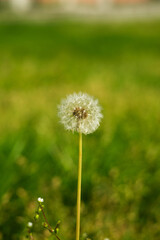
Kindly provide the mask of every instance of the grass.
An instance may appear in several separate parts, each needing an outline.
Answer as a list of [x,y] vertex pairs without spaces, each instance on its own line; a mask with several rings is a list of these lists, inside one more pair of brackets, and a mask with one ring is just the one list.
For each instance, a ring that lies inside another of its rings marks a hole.
[[[84,91],[98,98],[103,108],[104,118],[99,129],[93,134],[83,137],[82,213],[82,233],[87,232],[92,239],[102,240],[107,237],[113,240],[143,240],[150,239],[159,240],[160,236],[159,226],[160,222],[159,218],[160,210],[159,200],[160,168],[160,150],[159,146],[160,138],[159,124],[160,118],[159,112],[160,100],[160,22],[108,24],[104,23],[93,23],[56,22],[43,24],[29,23],[10,23],[0,24],[0,135],[0,199],[1,204],[0,225],[0,239],[10,240],[19,239],[25,239],[25,224],[32,219],[36,206],[36,199],[40,196],[44,198],[46,203],[46,213],[53,227],[58,219],[62,220],[60,235],[62,240],[75,239],[77,170],[78,158],[78,135],[64,131],[58,121],[57,112],[57,105],[63,97],[72,92]],[[38,240],[47,239],[47,232],[40,226],[34,230]]]

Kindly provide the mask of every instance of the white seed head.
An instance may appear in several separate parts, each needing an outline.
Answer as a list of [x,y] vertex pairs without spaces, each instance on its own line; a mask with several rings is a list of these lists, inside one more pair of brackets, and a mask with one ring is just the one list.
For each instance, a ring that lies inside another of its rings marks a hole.
[[33,224],[32,222],[28,222],[27,226],[30,228],[34,225]]
[[97,100],[85,93],[81,93],[76,94],[76,93],[70,95],[65,99],[62,100],[60,105],[58,107],[58,114],[60,118],[60,121],[64,126],[66,130],[70,130],[80,132],[84,134],[89,134],[93,132],[99,127],[101,119],[103,116],[101,112],[101,108],[98,103],[98,100]]
[[37,199],[39,203],[45,202],[44,201],[44,199],[40,197]]

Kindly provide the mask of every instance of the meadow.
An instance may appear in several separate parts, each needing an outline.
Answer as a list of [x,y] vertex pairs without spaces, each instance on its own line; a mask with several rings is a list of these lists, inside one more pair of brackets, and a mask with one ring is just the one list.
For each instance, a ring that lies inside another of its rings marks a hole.
[[[114,23],[58,21],[45,23],[13,22],[0,23],[0,240],[24,240],[26,235],[26,225],[28,221],[32,221],[37,204],[37,197],[43,197],[45,202],[45,210],[51,225],[55,225],[58,219],[62,221],[59,235],[61,240],[75,240],[78,146],[78,134],[65,131],[59,122],[57,114],[57,106],[66,95],[75,92],[85,92],[98,98],[103,108],[104,117],[98,130],[94,133],[83,137],[83,163],[81,232],[84,237],[86,232],[91,240],[103,240],[107,237],[111,240],[160,240],[160,234],[160,132],[159,128],[160,122],[160,21],[144,22]],[[43,240],[50,239],[50,234],[41,225],[40,220],[33,228],[35,240]]]

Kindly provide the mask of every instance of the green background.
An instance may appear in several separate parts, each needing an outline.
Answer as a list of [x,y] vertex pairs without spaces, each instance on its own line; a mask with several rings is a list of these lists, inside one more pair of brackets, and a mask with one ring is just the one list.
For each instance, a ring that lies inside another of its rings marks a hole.
[[[94,133],[83,137],[83,161],[82,194],[81,235],[86,232],[91,240],[103,240],[107,237],[111,240],[160,240],[160,234],[160,144],[160,21],[129,23],[109,23],[58,21],[47,23],[7,22],[0,24],[0,239],[9,240],[24,240],[26,233],[26,225],[28,221],[32,221],[37,205],[37,197],[43,197],[45,201],[45,211],[50,223],[54,227],[59,218],[62,222],[59,235],[62,240],[75,240],[76,198],[78,151],[78,134],[73,134],[64,130],[60,124],[57,115],[57,106],[66,95],[81,91],[97,97],[103,108],[104,117],[98,130]],[[39,240],[44,239],[49,239],[50,234],[41,227],[42,217],[34,227],[34,238]]]

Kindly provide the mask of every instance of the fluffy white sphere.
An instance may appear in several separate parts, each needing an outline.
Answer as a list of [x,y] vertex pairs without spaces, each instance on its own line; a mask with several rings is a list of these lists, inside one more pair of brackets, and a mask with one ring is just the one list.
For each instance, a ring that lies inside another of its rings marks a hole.
[[98,100],[97,100],[85,93],[81,93],[76,94],[76,93],[70,95],[65,99],[63,99],[61,103],[58,107],[58,114],[60,118],[60,122],[64,125],[65,129],[70,130],[74,132],[75,131],[80,132],[84,134],[89,134],[93,132],[99,127],[100,123],[100,121],[103,116],[101,112],[101,108],[98,103]]

